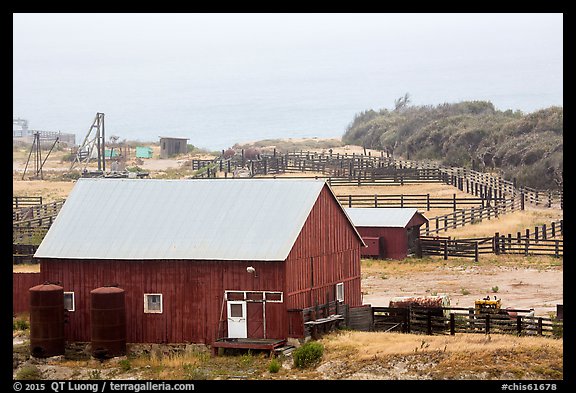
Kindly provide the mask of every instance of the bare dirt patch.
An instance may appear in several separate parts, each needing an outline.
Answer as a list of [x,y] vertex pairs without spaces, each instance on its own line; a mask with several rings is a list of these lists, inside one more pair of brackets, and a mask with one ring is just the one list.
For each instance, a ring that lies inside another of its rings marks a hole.
[[536,315],[548,317],[552,312],[556,312],[557,304],[563,304],[563,289],[562,285],[563,275],[562,260],[551,257],[502,256],[486,257],[477,263],[464,259],[451,259],[445,262],[440,258],[426,258],[412,263],[410,258],[404,261],[383,261],[377,262],[363,261],[362,272],[363,303],[375,306],[388,306],[391,298],[399,296],[425,296],[437,294],[446,294],[450,297],[452,307],[474,307],[474,301],[488,295],[502,299],[502,306],[520,309],[534,309]]

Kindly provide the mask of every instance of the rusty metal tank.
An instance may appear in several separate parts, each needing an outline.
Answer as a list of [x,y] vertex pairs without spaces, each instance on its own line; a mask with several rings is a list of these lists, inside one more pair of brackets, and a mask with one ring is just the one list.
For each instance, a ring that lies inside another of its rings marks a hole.
[[49,282],[29,288],[30,302],[30,348],[32,356],[40,358],[63,355],[65,351],[64,324],[65,309],[64,308],[64,292],[63,287]]
[[108,358],[118,356],[122,356],[126,354],[126,323],[125,300],[125,291],[117,286],[105,286],[90,291],[91,303],[91,339],[92,355],[97,358]]

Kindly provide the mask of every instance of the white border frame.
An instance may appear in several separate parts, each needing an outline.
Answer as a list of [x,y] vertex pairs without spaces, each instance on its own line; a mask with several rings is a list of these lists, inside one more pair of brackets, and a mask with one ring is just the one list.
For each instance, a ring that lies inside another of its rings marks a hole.
[[[344,302],[344,283],[342,282],[338,283],[337,283],[335,287],[336,293],[336,301],[343,302]],[[341,292],[341,297],[339,297],[339,292]],[[341,290],[338,289],[342,288],[341,289]]]
[[66,295],[71,295],[72,303],[72,308],[70,309],[65,309],[70,312],[74,312],[75,310],[75,295],[73,291],[65,291],[64,293],[64,297],[66,297]]
[[[158,314],[162,314],[163,312],[163,295],[160,293],[144,293],[144,313]],[[160,298],[160,310],[149,310],[148,307],[148,296],[159,296]]]

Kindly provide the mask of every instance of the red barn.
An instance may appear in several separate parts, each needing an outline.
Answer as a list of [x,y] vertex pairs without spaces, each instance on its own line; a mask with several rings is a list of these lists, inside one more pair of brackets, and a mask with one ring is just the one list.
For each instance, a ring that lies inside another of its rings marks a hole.
[[361,306],[360,248],[364,243],[328,185],[324,181],[283,179],[209,179],[187,180],[131,179],[96,179],[80,178],[34,256],[40,261],[42,281],[56,281],[63,285],[68,304],[73,304],[65,330],[67,341],[90,341],[90,290],[114,283],[125,291],[127,342],[172,343],[188,342],[210,344],[221,338],[283,339],[302,336],[302,326],[295,326],[293,312],[329,301],[338,301],[351,307]]
[[416,210],[416,208],[345,208],[346,212],[358,230],[367,246],[361,250],[362,257],[375,257],[383,259],[392,259],[401,260],[407,257],[408,254],[415,252],[415,241],[419,238],[420,226],[429,220]]

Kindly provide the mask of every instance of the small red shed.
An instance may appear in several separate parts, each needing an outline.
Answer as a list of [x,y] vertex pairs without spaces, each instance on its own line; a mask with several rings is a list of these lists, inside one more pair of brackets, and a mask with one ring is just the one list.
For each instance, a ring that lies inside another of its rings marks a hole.
[[319,180],[273,179],[208,179],[186,180],[81,178],[77,182],[34,256],[40,261],[42,280],[59,281],[74,308],[69,311],[65,334],[69,341],[88,341],[90,337],[90,290],[114,283],[125,292],[126,342],[211,344],[222,338],[286,339],[290,337],[302,337],[303,321],[297,314],[305,308],[336,301],[351,307],[361,306],[360,248],[364,243],[327,183]]
[[415,208],[345,208],[346,212],[365,242],[366,246],[362,248],[361,253],[362,257],[373,257],[383,259],[392,259],[401,260],[405,258],[410,254],[415,252],[416,240],[419,238],[420,226],[429,221]]

